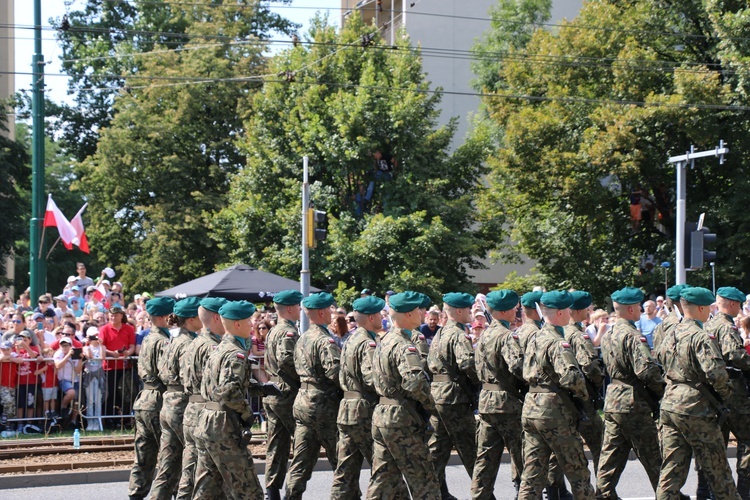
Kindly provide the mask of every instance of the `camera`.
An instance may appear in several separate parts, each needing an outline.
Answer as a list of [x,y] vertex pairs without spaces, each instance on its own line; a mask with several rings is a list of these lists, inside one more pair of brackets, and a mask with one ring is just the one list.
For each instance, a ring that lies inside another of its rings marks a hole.
[[73,348],[72,350],[71,359],[81,359],[82,355],[82,348]]

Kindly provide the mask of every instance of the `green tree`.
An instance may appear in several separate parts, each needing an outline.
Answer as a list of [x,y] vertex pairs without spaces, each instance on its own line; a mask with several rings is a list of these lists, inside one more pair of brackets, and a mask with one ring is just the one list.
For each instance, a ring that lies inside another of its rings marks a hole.
[[[479,223],[473,199],[481,189],[482,159],[488,153],[482,136],[450,153],[450,142],[456,126],[436,127],[440,95],[431,93],[423,73],[419,54],[404,35],[393,49],[384,44],[374,27],[366,26],[354,15],[339,34],[321,18],[313,22],[309,42],[275,55],[269,73],[282,75],[281,81],[269,82],[253,99],[254,113],[245,124],[247,132],[242,142],[249,163],[232,180],[229,204],[216,221],[217,245],[226,247],[233,261],[242,261],[290,277],[297,277],[300,269],[302,156],[309,155],[314,205],[330,214],[329,239],[311,253],[312,280],[314,285],[336,287],[341,301],[351,300],[352,290],[367,286],[381,294],[388,289],[410,288],[427,292],[436,298],[441,290],[471,288],[468,271],[482,266],[479,260],[494,243],[495,236]],[[376,151],[396,160],[392,175],[375,174],[373,155]]]
[[[656,263],[671,259],[674,246],[673,196],[674,170],[666,161],[667,154],[681,154],[693,144],[699,149],[714,147],[723,138],[733,149],[724,166],[713,160],[703,160],[688,175],[688,218],[693,220],[705,210],[709,227],[719,233],[720,243],[717,271],[720,283],[750,286],[747,234],[748,217],[744,212],[750,193],[745,167],[748,145],[744,72],[731,67],[749,54],[741,37],[748,18],[746,5],[735,2],[627,2],[606,0],[585,3],[577,18],[554,31],[538,28],[520,50],[510,46],[498,69],[497,95],[484,99],[497,147],[489,160],[489,188],[478,202],[483,217],[509,228],[517,246],[508,248],[538,261],[538,271],[555,284],[589,289],[599,300],[624,284],[637,284],[655,292],[662,279],[661,272],[651,273],[643,258],[654,254]],[[628,194],[642,188],[653,200],[658,225],[642,224],[635,229],[630,220]],[[689,275],[690,283],[708,285],[707,272]],[[503,40],[508,34],[492,33],[485,38]],[[507,29],[498,24],[492,31]]]

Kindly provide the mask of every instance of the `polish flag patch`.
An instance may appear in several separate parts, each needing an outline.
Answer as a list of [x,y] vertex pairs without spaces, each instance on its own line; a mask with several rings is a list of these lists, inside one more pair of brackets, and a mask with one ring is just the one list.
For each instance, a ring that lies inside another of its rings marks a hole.
[[640,336],[640,341],[643,343],[648,343],[647,339],[646,338],[642,336],[641,338]]
[[590,336],[588,334],[584,334],[583,337],[585,339],[590,339]]
[[375,348],[377,346],[376,342],[372,341],[370,341],[368,345],[369,345],[369,347]]
[[287,332],[286,335],[287,338],[292,338],[296,335],[292,332]]
[[236,353],[238,359],[246,360],[246,356],[243,353],[237,352],[239,353]]
[[334,344],[335,344],[335,340],[333,338],[329,338],[329,343]]
[[417,348],[413,346],[408,346],[407,349],[407,351],[413,353],[417,353]]
[[572,346],[567,342],[563,341],[561,344],[563,348],[569,348]]

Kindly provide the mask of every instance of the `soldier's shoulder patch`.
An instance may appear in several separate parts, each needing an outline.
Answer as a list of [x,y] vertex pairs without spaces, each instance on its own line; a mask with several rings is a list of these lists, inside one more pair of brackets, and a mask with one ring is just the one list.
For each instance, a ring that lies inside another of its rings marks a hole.
[[211,346],[212,350],[214,350],[218,349],[219,345],[215,345]]
[[713,340],[714,339],[717,337],[712,333],[708,332],[707,333],[708,337]]
[[294,332],[287,332],[286,335],[287,338],[293,338],[295,336]]
[[334,344],[336,343],[334,339],[332,338],[330,338],[328,339],[330,344]]
[[236,355],[238,359],[245,360],[246,358],[245,354],[241,353],[242,352],[237,352]]
[[467,334],[464,335],[466,339],[467,340],[471,342],[472,340],[471,336]]
[[520,339],[519,338],[518,334],[514,333],[513,332],[512,337],[516,340]]
[[371,341],[368,343],[369,347],[375,348],[377,346],[376,342],[372,341]]
[[566,341],[562,341],[561,344],[562,347],[565,348],[569,348],[572,346]]
[[583,334],[583,338],[589,340],[590,338],[591,337],[587,334]]
[[644,336],[640,336],[639,341],[640,339],[641,343],[648,343],[648,341],[646,337]]
[[425,340],[425,336],[423,334],[419,334],[418,336],[419,340]]
[[414,346],[411,345],[407,346],[407,353],[417,353],[417,348]]

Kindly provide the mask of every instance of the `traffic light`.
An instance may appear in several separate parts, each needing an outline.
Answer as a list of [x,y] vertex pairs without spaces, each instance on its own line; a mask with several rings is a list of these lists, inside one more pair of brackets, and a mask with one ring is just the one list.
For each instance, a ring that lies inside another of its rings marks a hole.
[[706,246],[716,242],[717,238],[716,234],[710,232],[709,228],[704,226],[699,230],[692,230],[689,235],[690,239],[690,246],[689,261],[691,269],[698,269],[702,268],[705,262],[710,262],[715,261],[717,255],[715,251],[706,250]]
[[327,226],[328,222],[327,217],[327,212],[316,210],[312,208],[308,208],[306,215],[307,229],[307,237],[306,246],[309,248],[315,248],[317,244],[317,241],[325,240],[327,236]]

